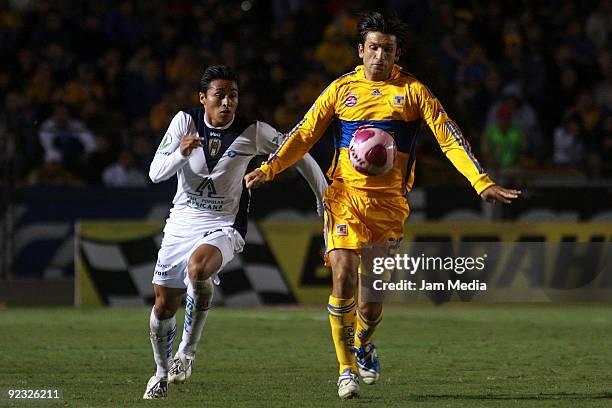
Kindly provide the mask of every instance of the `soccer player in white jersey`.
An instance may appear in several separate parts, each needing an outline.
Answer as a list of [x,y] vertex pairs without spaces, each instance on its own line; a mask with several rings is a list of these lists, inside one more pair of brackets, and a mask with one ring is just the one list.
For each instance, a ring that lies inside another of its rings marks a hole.
[[[160,182],[177,175],[177,191],[164,230],[164,234],[154,273],[155,304],[150,315],[150,335],[157,371],[148,381],[143,399],[164,399],[167,395],[169,383],[182,383],[190,377],[198,343],[201,336],[213,295],[213,283],[218,283],[217,273],[243,249],[250,194],[242,179],[253,156],[274,153],[284,136],[266,123],[246,120],[236,113],[239,94],[239,77],[226,66],[213,66],[206,69],[200,81],[199,96],[202,107],[177,112],[160,144],[150,168],[149,176],[153,182]],[[322,214],[322,197],[327,184],[325,177],[312,157],[307,155],[295,166],[307,181],[317,197],[317,208]],[[175,315],[186,291],[185,320],[181,342],[173,359],[173,342],[176,332]]]

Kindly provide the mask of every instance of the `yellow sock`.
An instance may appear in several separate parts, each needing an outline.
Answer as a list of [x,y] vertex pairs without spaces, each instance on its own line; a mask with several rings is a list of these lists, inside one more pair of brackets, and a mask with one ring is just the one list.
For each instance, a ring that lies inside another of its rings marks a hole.
[[380,315],[376,319],[371,321],[366,319],[359,310],[357,310],[356,325],[354,344],[356,348],[360,348],[361,346],[370,342],[371,338],[382,319],[383,315],[382,310]]
[[339,369],[340,375],[347,367],[357,372],[356,362],[353,349],[354,343],[355,310],[356,306],[354,298],[347,299],[343,299],[330,296],[327,307],[329,319],[331,327],[332,336],[339,365]]

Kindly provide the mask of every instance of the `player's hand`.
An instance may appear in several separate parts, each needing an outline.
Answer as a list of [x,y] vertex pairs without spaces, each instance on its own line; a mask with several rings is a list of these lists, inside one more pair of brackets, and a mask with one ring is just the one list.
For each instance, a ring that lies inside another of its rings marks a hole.
[[512,200],[517,198],[523,193],[519,190],[512,189],[508,189],[501,187],[497,185],[494,185],[484,190],[480,195],[483,200],[493,203],[502,202],[506,204],[511,204]]
[[194,135],[185,135],[181,140],[180,147],[180,151],[182,155],[186,157],[190,156],[193,150],[198,147],[202,146],[202,141],[205,139]]
[[266,182],[265,175],[260,169],[256,169],[245,175],[244,179],[247,189],[255,189],[259,187]]

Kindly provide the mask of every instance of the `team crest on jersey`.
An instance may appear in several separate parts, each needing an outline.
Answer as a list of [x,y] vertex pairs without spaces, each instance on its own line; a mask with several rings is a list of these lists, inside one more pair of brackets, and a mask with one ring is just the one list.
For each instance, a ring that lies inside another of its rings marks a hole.
[[339,236],[347,236],[348,234],[348,229],[346,224],[340,224],[336,225],[336,235]]
[[162,150],[171,144],[172,140],[172,136],[170,133],[166,133],[159,146],[159,150]]
[[382,95],[382,94],[379,89],[374,89],[374,91],[370,94],[373,96],[378,96]]
[[395,95],[393,98],[393,100],[392,105],[398,107],[403,107],[405,103],[405,96],[399,95]]
[[356,95],[354,94],[349,94],[345,102],[345,106],[349,107],[353,107],[354,106],[358,103],[358,99]]
[[221,150],[222,140],[219,138],[215,137],[211,137],[208,142],[208,146],[209,154],[212,158],[214,158],[219,155],[219,154]]

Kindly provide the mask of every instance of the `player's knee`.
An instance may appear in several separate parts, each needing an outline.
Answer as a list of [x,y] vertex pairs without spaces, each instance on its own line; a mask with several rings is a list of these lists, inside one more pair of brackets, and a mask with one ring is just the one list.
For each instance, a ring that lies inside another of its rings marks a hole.
[[340,265],[333,271],[334,275],[334,286],[333,291],[336,296],[343,298],[349,298],[353,296],[355,292],[357,271],[349,265],[345,264],[346,265]]
[[188,272],[189,278],[192,282],[197,281],[203,281],[209,278],[217,271],[218,267],[214,262],[207,258],[203,258],[201,259],[190,259],[188,266]]
[[364,318],[370,321],[374,321],[378,319],[382,312],[382,303],[362,302],[358,305],[361,314]]
[[160,320],[164,320],[168,319],[172,317],[176,314],[179,304],[179,299],[173,299],[168,296],[157,296],[155,302],[154,310],[156,317]]

